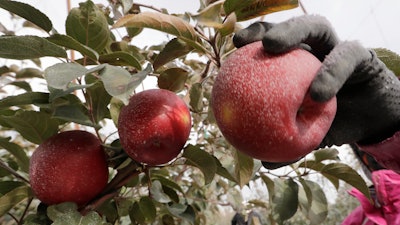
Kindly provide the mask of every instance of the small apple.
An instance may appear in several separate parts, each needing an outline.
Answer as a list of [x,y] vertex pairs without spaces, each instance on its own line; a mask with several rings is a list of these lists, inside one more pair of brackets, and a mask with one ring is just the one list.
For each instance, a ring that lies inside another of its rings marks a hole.
[[256,42],[238,49],[223,63],[217,76],[213,87],[211,105],[217,124],[225,138],[238,150],[254,158],[270,162],[284,162],[296,160],[304,156],[316,148],[322,140],[330,127],[336,112],[336,97],[324,103],[313,101],[309,94],[309,88],[321,65],[320,61],[310,53],[301,49],[295,49],[285,54],[275,55],[268,55],[263,49],[261,42]]
[[38,199],[48,205],[56,204],[64,202],[75,202],[79,207],[88,202],[101,192],[106,185],[108,180],[108,169],[106,157],[99,139],[94,135],[85,131],[73,130],[59,133],[40,144],[33,153],[31,158],[29,171],[31,188]]
[[118,131],[122,147],[131,158],[138,162],[154,166],[164,164],[169,162],[178,156],[185,144],[189,136],[191,127],[191,118],[189,109],[183,100],[174,93],[170,91],[162,89],[153,89],[140,92],[132,96],[129,101],[128,105],[124,106],[121,110],[118,121]]

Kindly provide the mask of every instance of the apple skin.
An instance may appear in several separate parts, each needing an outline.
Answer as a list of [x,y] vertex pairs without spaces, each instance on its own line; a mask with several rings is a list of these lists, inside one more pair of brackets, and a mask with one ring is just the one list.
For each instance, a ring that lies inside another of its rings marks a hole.
[[191,128],[191,119],[190,112],[185,102],[173,92],[162,89],[151,89],[137,93],[131,97],[128,104],[121,109],[118,121],[118,131],[121,144],[126,153],[135,161],[152,166],[166,164],[178,156],[185,144],[189,136]]
[[29,172],[30,176],[30,184],[33,191],[37,198],[47,205],[51,205],[66,202],[75,202],[79,207],[88,202],[101,192],[108,182],[108,167],[106,157],[100,140],[94,135],[86,131],[76,130],[72,130],[59,133],[51,137],[38,146],[31,156]]
[[297,160],[317,148],[328,131],[336,114],[336,97],[324,103],[312,101],[309,92],[309,88],[321,65],[320,61],[310,53],[301,49],[295,49],[285,54],[275,55],[268,55],[263,49],[261,42],[255,42],[238,49],[228,57],[221,67],[213,87],[211,105],[217,124],[227,141],[240,151],[252,157],[263,161],[274,162],[284,162]]

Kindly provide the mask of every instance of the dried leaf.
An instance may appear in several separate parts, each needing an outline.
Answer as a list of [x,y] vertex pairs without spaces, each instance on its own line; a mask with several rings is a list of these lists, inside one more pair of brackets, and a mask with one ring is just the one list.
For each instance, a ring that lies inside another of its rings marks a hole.
[[246,1],[238,0],[226,0],[224,4],[224,9],[226,14],[228,15],[235,12],[238,21],[242,21],[247,20],[267,14],[271,13],[290,9],[298,7],[298,0],[250,0]]
[[127,15],[118,20],[113,26],[114,28],[123,27],[132,27],[141,28],[143,27],[155,29],[160,31],[174,35],[182,39],[186,40],[197,41],[197,35],[192,25],[182,19],[178,17],[166,14],[155,12],[143,12],[138,14],[133,14]]

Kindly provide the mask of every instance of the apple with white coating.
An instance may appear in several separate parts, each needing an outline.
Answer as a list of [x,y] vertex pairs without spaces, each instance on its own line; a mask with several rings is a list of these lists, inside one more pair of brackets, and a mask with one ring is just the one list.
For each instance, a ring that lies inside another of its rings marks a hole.
[[58,133],[41,143],[33,153],[30,162],[29,174],[31,187],[36,197],[44,203],[48,205],[56,204],[64,202],[73,202],[80,206],[86,204],[100,193],[107,184],[109,175],[106,155],[103,149],[101,141],[94,134],[81,130],[72,130]]
[[225,138],[238,150],[254,158],[270,162],[284,162],[297,160],[317,148],[328,131],[335,116],[337,106],[335,97],[324,103],[313,101],[309,94],[309,88],[321,65],[320,61],[310,53],[301,49],[296,49],[284,54],[274,55],[267,54],[263,49],[261,42],[255,42],[238,49],[224,61],[216,78],[212,91],[211,105],[217,124]]
[[162,89],[153,89],[140,92],[132,96],[129,101],[128,105],[124,106],[121,110],[118,121],[118,130],[121,144],[126,153],[133,159],[138,162],[153,166],[165,164],[169,162],[178,156],[185,144],[189,136],[191,128],[191,119],[190,112],[185,102],[173,92]]

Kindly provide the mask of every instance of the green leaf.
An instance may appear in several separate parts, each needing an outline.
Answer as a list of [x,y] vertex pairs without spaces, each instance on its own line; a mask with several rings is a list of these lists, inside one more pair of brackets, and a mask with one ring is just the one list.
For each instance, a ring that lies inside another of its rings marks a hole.
[[113,52],[108,54],[104,54],[99,57],[99,62],[102,63],[107,63],[112,65],[127,66],[131,66],[137,69],[138,70],[142,70],[141,64],[140,63],[138,59],[137,59],[132,55],[126,52],[120,51],[116,52]]
[[[103,218],[106,218],[108,222],[112,223],[113,225],[118,220],[121,215],[119,215],[119,212],[117,208],[116,204],[114,200],[108,200],[102,204],[97,208],[97,212],[101,214]],[[131,203],[130,206],[132,205]]]
[[274,195],[272,196],[272,200],[274,216],[278,221],[282,222],[292,217],[296,213],[298,206],[298,184],[291,179],[282,179],[278,178],[274,180],[275,188]]
[[0,147],[7,150],[10,154],[14,156],[18,164],[22,171],[28,173],[29,169],[29,158],[23,148],[17,144],[10,142],[10,139],[12,138],[6,138],[0,137]]
[[166,45],[160,53],[155,59],[153,64],[154,70],[156,70],[160,67],[173,60],[188,54],[189,53],[193,50],[193,47],[187,44],[183,41],[177,38],[174,38],[166,44]]
[[17,60],[30,59],[38,58],[48,56],[56,57],[67,58],[67,55],[65,50],[59,46],[49,41],[44,38],[35,36],[0,36],[0,58],[17,59]]
[[309,168],[321,173],[321,175],[322,175],[330,181],[335,187],[337,190],[339,187],[339,179],[329,174],[324,174],[321,172],[326,165],[326,164],[319,162],[314,161],[316,160],[306,160],[299,164],[299,167]]
[[60,46],[62,46],[68,49],[70,49],[75,50],[79,52],[83,55],[88,57],[96,61],[99,57],[98,53],[94,50],[87,46],[82,44],[73,38],[67,35],[58,34],[54,34],[47,38],[49,41]]
[[34,105],[39,105],[48,104],[49,102],[49,93],[37,92],[29,92],[25,93],[13,96],[9,96],[0,100],[0,108],[5,108],[13,106],[20,106],[33,104]]
[[235,150],[234,152],[235,164],[235,176],[238,183],[240,187],[242,187],[248,183],[253,177],[254,162],[253,158],[250,157],[244,154],[239,151]]
[[234,12],[236,15],[238,21],[242,21],[251,19],[256,17],[275,12],[291,9],[298,7],[298,0],[249,0],[245,1],[239,0],[226,0],[224,3],[224,8],[226,15],[228,15]]
[[202,84],[200,83],[197,83],[193,84],[189,91],[190,96],[190,100],[189,104],[194,112],[202,112],[203,110],[204,105],[203,104],[203,91]]
[[117,98],[112,97],[111,101],[110,102],[110,110],[109,108],[111,118],[112,118],[114,125],[118,126],[118,122],[119,114],[121,109],[124,105],[124,102],[120,100]]
[[299,165],[299,167],[309,168],[312,169],[316,171],[321,171],[326,164],[325,164],[321,162],[319,162],[315,160],[306,160],[302,161]]
[[168,187],[172,189],[176,190],[184,194],[184,192],[181,187],[176,183],[170,179],[167,178],[161,175],[159,175],[155,174],[157,175],[152,175],[152,180],[156,180],[160,181],[160,182],[163,186]]
[[50,102],[54,102],[55,100],[55,99],[66,96],[70,94],[75,91],[90,87],[91,85],[92,84],[86,85],[78,85],[71,83],[68,88],[64,89],[66,90],[60,89],[56,89],[49,86],[48,87],[50,94],[49,98]]
[[269,177],[263,174],[262,173],[261,177],[264,183],[266,184],[268,192],[270,197],[269,200],[272,201],[272,196],[274,195],[275,189],[275,184],[273,180]]
[[84,125],[91,126],[96,128],[100,128],[101,127],[97,124],[93,123],[94,122],[90,119],[88,110],[85,105],[84,105],[75,95],[71,94],[65,96],[61,98],[56,99],[53,103],[53,109],[54,111],[52,116],[54,118],[63,120],[67,122],[73,122]]
[[[309,180],[303,180],[302,183],[303,188],[300,189],[299,194],[299,202],[302,208],[303,213],[310,221],[310,225],[316,225],[320,224],[325,221],[328,214],[328,204],[327,199],[323,190],[319,184]],[[307,195],[312,195],[310,196]]]
[[155,219],[157,215],[155,214],[157,213],[155,205],[151,198],[147,197],[142,197],[139,202],[135,202],[132,206],[129,215],[132,221],[136,221],[140,224],[148,224],[152,223]]
[[68,214],[75,214],[78,219],[80,217],[76,214],[78,209],[78,208],[76,204],[71,202],[64,202],[66,203],[62,203],[50,206],[47,209],[47,216],[53,221],[57,220],[57,218],[61,218],[63,215]]
[[27,20],[31,22],[37,26],[41,28],[47,32],[51,31],[52,27],[53,27],[51,22],[47,16],[35,8],[30,5],[21,2],[6,0],[0,0],[0,7]]
[[185,163],[189,165],[195,166],[201,170],[204,176],[204,178],[205,184],[209,184],[213,179],[217,171],[217,166],[213,157],[207,152],[203,150],[198,146],[189,145],[184,149],[183,156],[187,159]]
[[0,197],[6,194],[16,188],[24,185],[24,183],[23,182],[13,181],[3,181],[1,182],[0,183]]
[[[115,199],[115,204],[111,204],[114,205],[115,205],[117,209],[117,214],[119,217],[128,216],[132,205],[133,205],[134,201],[130,198],[121,198],[123,197]],[[111,210],[114,211],[114,209]],[[108,204],[110,204],[109,202]]]
[[395,75],[399,77],[400,75],[400,55],[399,55],[396,53],[387,49],[381,48],[375,48],[374,50],[376,53],[378,57],[389,69],[393,71]]
[[2,216],[8,212],[18,204],[24,200],[28,198],[33,196],[31,189],[27,186],[20,186],[13,189],[7,193],[0,197],[0,216]]
[[86,76],[85,78],[85,82],[88,83],[93,83],[90,87],[86,88],[86,92],[90,99],[88,104],[90,104],[92,118],[95,120],[96,124],[105,118],[109,118],[110,116],[110,112],[108,108],[108,106],[110,103],[112,97],[108,94],[104,87],[103,83],[93,76]]
[[59,63],[54,65],[53,65],[45,69],[44,74],[46,80],[48,85],[49,86],[56,89],[60,89],[65,90],[69,87],[72,81],[84,75],[87,71],[87,69],[81,65],[76,63]]
[[66,20],[66,33],[70,36],[78,41],[82,44],[85,45],[98,52],[102,51],[110,41],[110,28],[109,30],[107,19],[102,11],[91,1],[87,1],[79,4],[79,8],[73,8],[69,13]]
[[168,204],[167,207],[168,211],[173,215],[178,216],[186,211],[186,210],[188,206],[183,204],[177,203],[171,203],[173,204]]
[[311,208],[313,199],[312,191],[308,184],[304,179],[300,177],[299,180],[299,181],[302,185],[299,192],[299,202],[302,209],[308,212]]
[[139,203],[141,211],[144,215],[146,219],[147,222],[150,223],[154,221],[156,217],[156,209],[155,205],[153,201],[150,197],[146,196],[141,198]]
[[152,72],[152,69],[150,64],[142,71],[136,74],[132,75],[126,70],[120,67],[113,66],[105,64],[100,67],[98,67],[100,70],[99,74],[102,81],[106,90],[110,95],[119,99],[125,103],[123,104],[127,104],[130,96],[139,84],[141,84],[148,74]]
[[29,83],[24,81],[15,81],[10,83],[7,85],[12,85],[19,88],[23,89],[28,92],[32,92],[32,91],[31,87]]
[[30,78],[43,78],[43,71],[40,70],[35,68],[24,68],[16,72],[16,77],[17,79]]
[[164,193],[166,193],[168,195],[173,202],[180,202],[180,199],[178,194],[176,190],[167,186],[162,185],[164,186],[162,186]]
[[335,160],[335,161],[339,160],[339,152],[337,149],[331,148],[324,148],[326,149],[322,149],[315,151],[314,152],[313,156],[314,154],[315,162],[318,163],[327,160]]
[[179,38],[190,41],[197,41],[197,35],[194,27],[184,20],[176,16],[161,13],[157,12],[150,12],[146,11],[138,14],[130,14],[123,17],[118,20],[113,26],[114,28],[123,27],[133,27],[140,28],[142,27],[154,29],[177,36]]
[[132,38],[140,34],[143,30],[143,28],[129,27],[126,28],[126,29],[128,36],[128,37]]
[[356,188],[368,198],[371,199],[371,198],[368,186],[365,181],[354,169],[347,165],[342,163],[331,163],[323,167],[321,171],[320,171],[322,175],[326,176],[330,176],[336,178],[345,182]]
[[2,118],[6,120],[8,124],[9,124],[27,140],[33,143],[38,144],[42,143],[45,140],[52,136],[58,132],[58,121],[50,116],[50,115],[44,112],[29,111],[25,111],[19,110],[15,115],[11,116],[2,116]]
[[169,90],[174,92],[178,92],[184,89],[185,88],[185,84],[188,77],[189,72],[181,68],[171,68],[162,72],[158,78],[158,84],[159,88]]
[[213,157],[217,167],[217,169],[216,173],[221,176],[231,181],[236,182],[237,182],[230,172],[224,167],[223,166],[221,162],[214,156]]
[[195,224],[194,221],[195,223],[196,214],[192,206],[190,205],[185,205],[177,203],[173,203],[175,204],[169,204],[167,207],[168,211],[173,215],[179,218],[183,219],[187,221],[191,224]]
[[68,203],[63,203],[56,205],[49,206],[47,210],[47,214],[52,221],[53,221],[52,225],[68,225],[72,224],[81,225],[106,225],[107,223],[103,221],[100,215],[94,211],[91,211],[84,215],[81,215],[76,205],[72,203],[66,202]]
[[150,190],[149,190],[151,195],[153,199],[161,203],[166,203],[171,202],[171,200],[169,196],[165,193],[162,187],[162,185],[160,181],[158,180],[154,180],[151,184]]

